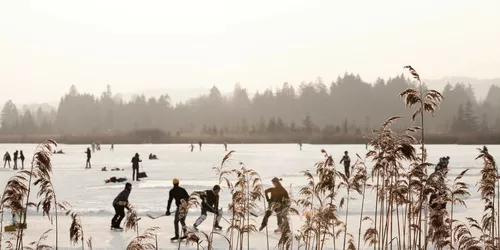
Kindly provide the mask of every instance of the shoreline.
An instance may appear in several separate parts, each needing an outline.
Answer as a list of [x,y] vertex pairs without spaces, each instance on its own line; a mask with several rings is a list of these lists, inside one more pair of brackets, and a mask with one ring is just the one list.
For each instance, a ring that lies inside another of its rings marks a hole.
[[[55,134],[41,135],[0,135],[0,144],[27,143],[38,143],[47,139],[52,139],[62,144],[87,144],[98,141],[102,144],[186,144],[194,143],[196,147],[200,140],[205,144],[221,144],[225,143],[232,144],[296,144],[300,142],[304,144],[353,144],[364,145],[370,141],[362,135],[328,135],[318,134],[308,135],[299,133],[289,134],[278,134],[274,135],[264,134],[247,135],[235,134],[219,136],[213,136],[198,134],[168,135],[170,134],[118,133],[113,134],[107,133],[97,133],[93,134],[84,134],[62,135]],[[446,144],[469,145],[496,145],[500,144],[500,133],[475,133],[471,134],[426,134],[426,144]]]

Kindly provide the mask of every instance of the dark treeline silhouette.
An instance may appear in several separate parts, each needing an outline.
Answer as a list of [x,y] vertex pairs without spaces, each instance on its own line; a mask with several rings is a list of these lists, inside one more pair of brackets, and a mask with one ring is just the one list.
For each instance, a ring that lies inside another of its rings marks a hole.
[[[369,83],[362,80],[359,75],[347,74],[328,85],[319,78],[312,82],[303,82],[297,88],[285,82],[281,88],[263,90],[250,97],[245,88],[236,83],[231,95],[223,96],[215,86],[205,95],[173,105],[167,93],[157,98],[147,98],[143,95],[137,96],[130,101],[123,101],[119,95],[113,95],[110,85],[99,97],[78,92],[76,86],[71,86],[69,93],[62,97],[57,110],[50,111],[39,109],[35,112],[28,110],[20,112],[11,100],[3,106],[0,132],[5,136],[18,135],[59,135],[63,136],[97,134],[120,134],[134,132],[149,140],[163,136],[170,138],[197,135],[216,137],[244,136],[291,137],[297,140],[314,136],[324,138],[330,136],[355,136],[360,137],[383,123],[386,118],[397,114],[408,118],[396,125],[396,129],[407,127],[410,123],[411,111],[403,106],[398,94],[410,87],[414,87],[414,83],[402,75],[387,80],[379,79],[374,83]],[[444,136],[469,136],[473,134],[491,134],[500,132],[500,87],[492,85],[485,100],[478,102],[470,85],[457,82],[454,86],[448,83],[442,92],[444,99],[436,117],[426,119],[427,133]]]

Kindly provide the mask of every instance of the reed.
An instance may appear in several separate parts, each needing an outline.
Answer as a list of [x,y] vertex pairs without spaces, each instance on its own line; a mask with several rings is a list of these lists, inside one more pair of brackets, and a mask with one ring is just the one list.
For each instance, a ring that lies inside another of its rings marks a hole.
[[150,242],[155,239],[155,232],[160,228],[158,227],[152,227],[147,229],[146,229],[144,233],[141,235],[136,236],[128,245],[126,249],[129,250],[139,250],[156,249],[155,245]]

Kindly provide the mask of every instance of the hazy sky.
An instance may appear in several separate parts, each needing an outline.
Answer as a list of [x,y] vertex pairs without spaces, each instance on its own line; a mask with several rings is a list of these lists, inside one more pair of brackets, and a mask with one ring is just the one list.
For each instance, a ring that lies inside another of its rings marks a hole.
[[12,99],[16,102],[31,102],[55,100],[68,91],[71,84],[75,84],[80,91],[101,93],[109,83],[117,93],[154,88],[192,88],[218,86],[223,90],[230,90],[237,81],[251,90],[277,86],[287,81],[293,84],[313,80],[319,75],[328,83],[346,71],[357,73],[370,82],[378,76],[387,77],[401,73],[403,65],[412,64],[424,78],[439,78],[452,75],[492,78],[500,76],[500,0],[381,1],[295,1],[289,0],[255,1],[123,1],[97,0],[69,1],[11,1],[0,1],[0,101]]

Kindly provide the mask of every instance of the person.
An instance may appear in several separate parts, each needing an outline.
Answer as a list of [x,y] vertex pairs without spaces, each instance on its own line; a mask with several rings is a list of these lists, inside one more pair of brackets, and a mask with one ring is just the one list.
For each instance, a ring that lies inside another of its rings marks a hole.
[[4,169],[8,163],[9,168],[11,168],[10,161],[11,163],[11,157],[9,153],[7,152],[6,152],[3,159],[4,161]]
[[199,148],[201,152],[202,149],[202,142],[200,139],[198,145],[199,143]]
[[302,143],[301,142],[297,143],[299,144],[300,151],[302,151]]
[[[174,187],[169,191],[169,196],[167,205],[167,209],[165,215],[170,217],[171,213],[170,210],[172,202],[175,198],[176,211],[174,217],[174,224],[175,236],[170,241],[178,240],[182,240],[187,238],[186,232],[185,215],[181,216],[180,208],[181,206],[181,201],[188,201],[189,195],[185,189],[179,186],[179,179],[174,178],[172,182]],[[179,237],[179,222],[181,223],[183,231],[183,236]]]
[[91,168],[90,158],[91,160],[91,152],[90,148],[87,148],[86,152],[85,152],[87,156],[86,165],[87,166],[84,168],[89,169]]
[[441,157],[438,164],[437,164],[435,168],[435,172],[440,171],[442,171],[445,176],[448,172],[448,166],[450,157],[448,156],[444,157]]
[[[138,175],[139,173],[139,162],[143,162],[142,161],[139,157],[139,155],[137,152],[133,158],[132,157],[131,163],[132,161],[133,177],[133,181],[139,181]],[[137,175],[137,179],[136,177]]]
[[114,151],[114,144],[111,144],[111,146],[110,151]]
[[191,144],[191,152],[193,152],[194,148],[194,146],[192,142]]
[[351,161],[349,155],[348,156],[348,151],[343,152],[346,154],[342,157],[342,158],[340,162],[341,164],[344,163],[345,173],[346,177],[349,178],[350,176],[350,163]]
[[18,155],[18,153],[19,155],[18,150],[16,150],[13,155],[13,159],[14,163],[13,169],[16,170],[18,169],[17,165]]
[[225,151],[227,151],[227,143],[225,141],[224,144]]
[[212,190],[207,190],[203,192],[200,196],[202,200],[202,205],[201,214],[194,224],[192,228],[196,231],[199,229],[197,228],[207,217],[207,212],[213,213],[216,215],[216,219],[213,228],[221,231],[220,221],[222,217],[222,209],[219,210],[219,193],[221,189],[219,185],[215,185]]
[[122,177],[118,178],[114,176],[110,178],[105,180],[104,182],[106,183],[106,184],[111,182],[112,183],[120,182],[124,182],[128,180],[124,177]]
[[96,152],[95,151],[95,148],[96,146],[94,142],[93,141],[91,145],[92,147],[92,153]]
[[114,199],[112,204],[115,211],[115,214],[111,222],[111,227],[112,231],[114,229],[122,230],[124,229],[120,227],[121,222],[125,216],[125,213],[124,209],[130,210],[129,205],[128,199],[132,189],[132,184],[130,183],[126,183],[125,188],[124,190],[120,192],[116,198]]
[[[268,209],[266,212],[260,227],[259,231],[261,231],[267,226],[268,220],[271,215],[273,210],[277,215],[277,219],[278,229],[275,230],[276,233],[280,232],[283,221],[284,216],[281,210],[285,209],[289,202],[289,197],[288,193],[285,189],[281,184],[279,179],[276,177],[271,180],[274,187],[265,190],[265,197],[268,202]],[[271,195],[270,197],[268,196],[269,192]]]
[[20,158],[22,165],[22,169],[24,169],[24,165],[25,157],[22,150],[20,152]]

